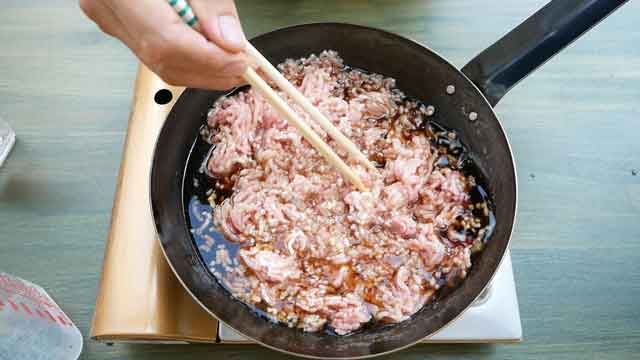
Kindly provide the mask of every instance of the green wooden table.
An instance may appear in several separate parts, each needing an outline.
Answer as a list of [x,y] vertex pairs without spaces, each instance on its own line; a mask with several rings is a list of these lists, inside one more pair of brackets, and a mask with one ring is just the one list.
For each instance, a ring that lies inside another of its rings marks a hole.
[[[632,1],[517,87],[500,104],[497,109],[510,138],[517,161],[520,197],[518,221],[511,245],[524,331],[524,343],[515,345],[421,345],[391,356],[395,358],[513,358],[546,359],[636,358],[640,357],[640,86],[640,3]],[[137,61],[122,44],[99,33],[96,27],[82,16],[76,2],[69,0],[3,0],[0,12],[0,116],[11,123],[18,133],[18,142],[5,167],[0,170],[0,269],[44,285],[86,336],[82,359],[124,359],[281,358],[280,354],[254,346],[119,345],[109,346],[88,340],[88,336],[128,114]],[[517,0],[366,1],[360,0],[306,1],[237,1],[248,36],[296,23],[318,21],[344,21],[384,28],[423,42],[460,66],[544,4],[545,0]]]

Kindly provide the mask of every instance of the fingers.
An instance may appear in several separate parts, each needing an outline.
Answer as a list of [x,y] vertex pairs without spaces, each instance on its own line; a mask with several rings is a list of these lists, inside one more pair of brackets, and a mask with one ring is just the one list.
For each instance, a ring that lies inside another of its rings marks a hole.
[[160,31],[174,25],[180,25],[185,26],[180,18],[166,1],[154,0],[138,0],[134,1],[124,0],[89,0],[90,1],[103,2],[106,6],[110,7],[130,33],[138,34],[138,38],[143,38],[155,32]]
[[[219,46],[216,41],[209,39],[181,22],[180,18],[166,1],[152,0],[80,0],[81,6],[90,17],[95,20],[104,31],[118,37],[137,55],[139,59],[166,82],[175,85],[220,90],[228,89],[242,83],[241,76],[248,66],[247,56],[243,52],[231,51],[225,46]],[[220,0],[212,2],[219,5],[216,20],[220,20],[225,16],[236,16],[235,8],[232,1]],[[217,36],[222,37],[222,29],[226,20],[222,20],[222,27],[218,24]],[[200,15],[204,10],[195,10]],[[244,45],[244,35],[241,40]]]
[[126,43],[130,43],[131,37],[127,34],[123,25],[110,8],[100,1],[90,0],[80,0],[79,4],[83,12],[92,20],[97,24],[101,31],[107,34],[117,38]]
[[246,42],[246,39],[240,23],[235,5],[233,0],[191,0],[190,3],[198,19],[205,37],[219,46],[230,52],[238,52],[243,50]]
[[148,66],[164,80],[175,85],[179,85],[213,89],[226,89],[237,84],[240,76],[247,67],[244,53],[231,54],[208,41],[204,37],[185,26],[175,26],[162,33],[161,39],[146,44],[147,48],[142,51],[143,56],[148,62]]

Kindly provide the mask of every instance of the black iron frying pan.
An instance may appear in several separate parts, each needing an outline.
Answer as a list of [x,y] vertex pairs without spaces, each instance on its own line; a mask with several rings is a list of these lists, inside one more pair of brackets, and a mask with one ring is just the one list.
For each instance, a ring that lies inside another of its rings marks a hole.
[[[487,186],[495,206],[496,228],[484,251],[474,258],[473,267],[465,281],[458,287],[422,309],[409,320],[392,326],[372,328],[349,336],[334,336],[324,333],[306,333],[267,321],[257,316],[242,303],[232,299],[209,271],[198,250],[190,231],[187,203],[196,190],[190,182],[204,156],[196,145],[199,129],[205,122],[207,111],[222,92],[187,89],[170,112],[156,145],[151,176],[151,201],[157,230],[167,259],[179,279],[196,300],[211,314],[246,336],[273,349],[304,356],[330,358],[364,357],[391,352],[413,344],[436,332],[461,314],[474,300],[491,280],[507,248],[515,218],[517,189],[515,167],[507,138],[493,108],[511,87],[625,2],[621,0],[554,0],[475,58],[460,71],[445,59],[421,44],[382,30],[347,24],[325,23],[294,26],[274,31],[257,37],[250,42],[273,63],[279,63],[288,58],[298,58],[327,49],[337,50],[347,64],[397,79],[397,86],[407,94],[435,106],[434,120],[459,133],[487,180]],[[456,92],[449,96],[445,91],[448,85],[455,85]]]

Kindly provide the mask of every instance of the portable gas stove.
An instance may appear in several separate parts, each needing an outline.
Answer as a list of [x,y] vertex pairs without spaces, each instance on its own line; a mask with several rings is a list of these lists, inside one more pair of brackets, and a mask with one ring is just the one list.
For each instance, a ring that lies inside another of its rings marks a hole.
[[[188,343],[193,342],[222,343],[251,343],[247,339],[211,316],[193,300],[171,271],[159,246],[150,207],[149,192],[149,175],[156,138],[168,113],[183,89],[167,85],[144,66],[140,66],[135,87],[127,134],[113,207],[111,224],[104,258],[102,278],[98,292],[91,333],[92,338],[106,342]],[[508,251],[491,284],[468,310],[445,328],[424,341],[426,343],[490,343],[517,342],[522,339],[522,330],[510,255]]]

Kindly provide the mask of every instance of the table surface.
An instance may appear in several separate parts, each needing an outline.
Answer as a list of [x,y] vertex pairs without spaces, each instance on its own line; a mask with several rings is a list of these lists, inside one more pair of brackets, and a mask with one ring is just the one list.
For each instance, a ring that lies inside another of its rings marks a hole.
[[[640,52],[639,3],[632,1],[517,86],[496,108],[509,136],[517,162],[520,194],[519,215],[511,245],[524,331],[524,343],[513,345],[420,345],[390,356],[394,358],[525,358],[530,359],[637,358],[640,347],[640,156]],[[217,356],[247,359],[260,355],[275,359],[284,355],[255,346],[181,345],[106,345],[89,340],[88,335],[128,116],[137,61],[122,44],[101,34],[96,26],[83,17],[74,0],[4,0],[0,18],[0,116],[12,124],[19,140],[5,167],[0,170],[0,269],[45,286],[80,328],[86,340],[81,359],[200,359],[214,351]],[[293,23],[324,21],[352,22],[383,28],[423,42],[460,66],[544,4],[546,0],[442,1],[370,1],[354,0],[296,1],[237,1],[247,35],[251,36]]]

